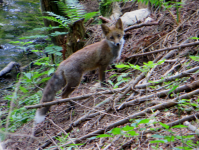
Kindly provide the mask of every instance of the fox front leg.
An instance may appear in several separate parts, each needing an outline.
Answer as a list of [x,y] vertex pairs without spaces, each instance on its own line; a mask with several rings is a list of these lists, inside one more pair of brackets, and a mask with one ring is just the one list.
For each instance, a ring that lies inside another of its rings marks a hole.
[[105,73],[107,66],[100,66],[99,69],[99,75],[100,85],[103,87],[105,87],[107,83],[106,82],[105,77]]

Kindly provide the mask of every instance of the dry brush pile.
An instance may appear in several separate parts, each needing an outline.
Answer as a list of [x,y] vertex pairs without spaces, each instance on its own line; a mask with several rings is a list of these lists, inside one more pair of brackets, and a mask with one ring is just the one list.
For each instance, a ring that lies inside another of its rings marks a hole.
[[[110,87],[105,89],[93,89],[93,83],[85,83],[80,85],[73,93],[70,98],[53,101],[45,105],[52,105],[51,110],[47,117],[46,121],[36,126],[33,134],[32,127],[32,123],[27,124],[16,132],[15,137],[10,137],[11,141],[7,141],[7,146],[12,148],[31,149],[39,148],[44,149],[48,147],[52,149],[58,149],[60,141],[56,139],[61,136],[62,138],[67,135],[67,140],[61,143],[61,147],[76,143],[85,143],[76,149],[131,149],[135,148],[142,149],[151,148],[152,144],[149,143],[156,138],[150,136],[155,134],[166,135],[171,135],[164,127],[160,125],[160,122],[172,127],[186,122],[185,126],[190,127],[188,121],[197,120],[199,114],[197,110],[198,105],[194,106],[189,103],[198,103],[199,85],[197,70],[199,70],[198,61],[191,60],[190,55],[197,55],[199,42],[194,39],[190,39],[190,37],[198,37],[199,33],[199,1],[187,1],[189,2],[180,9],[181,21],[177,24],[174,20],[176,13],[175,9],[171,10],[173,16],[167,11],[153,13],[153,18],[159,23],[147,23],[151,25],[142,24],[138,26],[136,25],[130,28],[126,28],[126,41],[122,56],[122,62],[137,65],[143,68],[143,63],[150,61],[152,65],[162,60],[161,64],[150,67],[149,62],[142,71],[131,68],[124,70],[111,71],[107,73],[107,78],[114,74],[126,72],[130,80],[121,84],[119,88],[114,89]],[[92,138],[100,134],[104,134],[116,127],[122,128],[127,125],[131,126],[132,124],[141,119],[149,119],[150,122],[135,127],[134,130],[138,135],[127,137],[121,134],[116,135],[112,137],[100,138]],[[159,144],[159,147],[166,149],[183,145],[180,139],[171,142]],[[172,129],[176,136],[181,135],[190,135],[196,133],[189,128],[177,129]],[[90,40],[94,41],[100,38],[100,27],[90,27],[90,31],[95,29],[95,33]],[[69,109],[67,103],[65,103],[70,101],[74,103],[74,108]],[[41,105],[35,105],[33,106],[27,106],[28,109],[41,107]],[[192,124],[198,128],[197,121],[193,121]],[[116,82],[117,77],[111,78],[112,82]],[[185,102],[185,99],[189,100],[184,106],[181,102]],[[199,138],[195,135],[193,143]]]

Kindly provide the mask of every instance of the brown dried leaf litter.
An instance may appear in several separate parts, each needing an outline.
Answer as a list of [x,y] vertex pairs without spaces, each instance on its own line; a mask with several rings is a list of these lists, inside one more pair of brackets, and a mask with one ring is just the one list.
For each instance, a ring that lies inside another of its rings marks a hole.
[[[135,148],[142,149],[151,148],[149,141],[153,139],[149,135],[157,134],[148,130],[150,127],[155,128],[159,127],[159,124],[152,124],[149,126],[142,125],[135,129],[139,136],[126,138],[117,135],[113,138],[87,139],[101,133],[105,133],[115,127],[122,127],[126,125],[130,125],[129,119],[136,119],[152,118],[157,122],[161,122],[172,126],[183,122],[187,120],[193,120],[199,116],[193,109],[188,111],[179,111],[176,106],[178,101],[185,98],[190,99],[193,103],[196,99],[199,91],[198,75],[194,73],[199,69],[197,62],[190,59],[188,55],[197,55],[198,46],[187,47],[182,49],[176,49],[134,58],[129,57],[135,54],[148,52],[168,47],[189,43],[195,41],[188,38],[193,37],[199,36],[199,17],[198,13],[199,1],[189,1],[184,7],[180,9],[181,22],[177,25],[171,15],[167,11],[163,12],[155,12],[153,16],[155,20],[159,20],[159,25],[149,26],[127,31],[126,34],[129,38],[127,39],[124,47],[121,61],[127,61],[136,65],[143,65],[143,62],[151,61],[156,62],[163,59],[167,59],[164,63],[152,69],[146,74],[132,69],[128,71],[132,74],[128,75],[131,79],[129,83],[121,85],[120,89],[104,89],[98,90],[92,88],[95,82],[81,84],[73,93],[70,97],[74,97],[93,93],[89,97],[79,100],[73,100],[75,109],[69,109],[69,104],[65,103],[58,105],[51,106],[51,111],[48,115],[49,120],[35,127],[35,136],[33,139],[32,122],[26,124],[18,130],[15,134],[10,136],[5,142],[8,149],[26,149],[47,148],[47,146],[55,146],[59,143],[54,137],[62,134],[71,133],[69,138],[74,140],[65,141],[65,144],[73,143],[86,143],[78,149],[122,149],[120,148],[131,149]],[[156,88],[151,88],[148,80],[155,81],[160,80],[165,77],[164,82],[172,82],[178,79],[179,88],[170,95],[167,94],[172,87],[163,83],[155,84]],[[89,44],[101,40],[101,30],[99,26],[91,26],[87,28],[94,31],[90,39]],[[171,146],[183,146],[178,140],[169,144],[160,144],[161,149],[167,149]],[[190,131],[187,129],[172,129],[178,135],[189,135]],[[170,135],[161,128],[158,132],[164,135]],[[110,75],[115,74],[115,72],[109,72],[107,75],[107,81]],[[147,128],[141,132],[139,128]],[[175,16],[175,10],[172,10]],[[108,91],[103,93],[103,90]],[[195,140],[198,140],[196,135]]]

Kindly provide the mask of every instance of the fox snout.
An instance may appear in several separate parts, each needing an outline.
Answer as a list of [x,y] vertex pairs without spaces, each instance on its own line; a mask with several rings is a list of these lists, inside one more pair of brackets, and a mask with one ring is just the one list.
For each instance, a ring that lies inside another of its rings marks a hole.
[[123,44],[122,39],[114,42],[113,43],[114,45],[118,47]]
[[115,46],[120,46],[121,44],[121,42],[117,42],[119,43],[115,43]]

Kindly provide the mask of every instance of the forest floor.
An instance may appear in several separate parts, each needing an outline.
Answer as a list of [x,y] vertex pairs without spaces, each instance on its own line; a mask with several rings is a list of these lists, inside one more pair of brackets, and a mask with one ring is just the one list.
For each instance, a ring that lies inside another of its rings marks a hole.
[[[85,143],[75,149],[102,149],[106,150],[125,149],[155,149],[152,147],[158,145],[157,149],[173,149],[176,147],[191,145],[190,149],[198,147],[198,136],[188,128],[171,128],[167,129],[160,125],[163,123],[172,127],[176,125],[182,124],[186,121],[190,121],[193,126],[199,127],[197,121],[192,121],[197,119],[199,115],[197,112],[198,105],[191,104],[198,104],[199,86],[197,70],[199,70],[199,62],[192,60],[189,56],[198,55],[198,48],[196,44],[189,46],[188,43],[198,42],[190,37],[199,37],[199,1],[195,0],[190,0],[179,10],[180,20],[179,24],[174,20],[177,16],[175,7],[168,11],[154,11],[151,16],[154,20],[160,24],[157,25],[143,26],[139,28],[125,31],[125,43],[121,59],[121,62],[128,62],[134,65],[142,66],[142,71],[145,69],[147,72],[142,72],[132,68],[122,71],[110,71],[106,73],[107,81],[112,75],[126,73],[129,82],[120,84],[119,88],[113,89],[111,86],[107,88],[94,88],[94,84],[97,83],[97,75],[88,75],[91,81],[86,83],[81,83],[79,87],[71,94],[70,98],[79,96],[81,98],[72,101],[74,104],[74,109],[69,109],[69,103],[64,103],[57,105],[53,105],[44,122],[37,125],[33,128],[33,121],[26,124],[19,129],[5,141],[6,149],[18,150],[23,149],[23,150],[44,149],[60,149],[68,144],[77,143]],[[100,25],[90,25],[87,29],[93,33],[89,39],[93,43],[102,39]],[[96,138],[96,135],[109,132],[113,128],[121,130],[118,134],[109,133],[114,137]],[[186,45],[182,48],[180,47],[169,50],[134,57],[135,54],[142,54],[148,52],[152,52],[155,50],[177,46]],[[193,144],[186,144],[187,140],[184,136],[193,136],[191,139]],[[134,127],[132,132],[127,133],[123,127]],[[161,64],[151,67],[154,64],[161,60],[165,60]],[[159,144],[150,142],[159,139],[163,140]],[[111,78],[113,83],[117,83],[117,76]],[[184,99],[190,99],[184,105],[177,102],[185,102]],[[146,63],[153,60],[153,63],[147,65],[142,63]],[[143,119],[147,122],[140,123],[138,122]],[[134,133],[138,134],[132,135]]]

